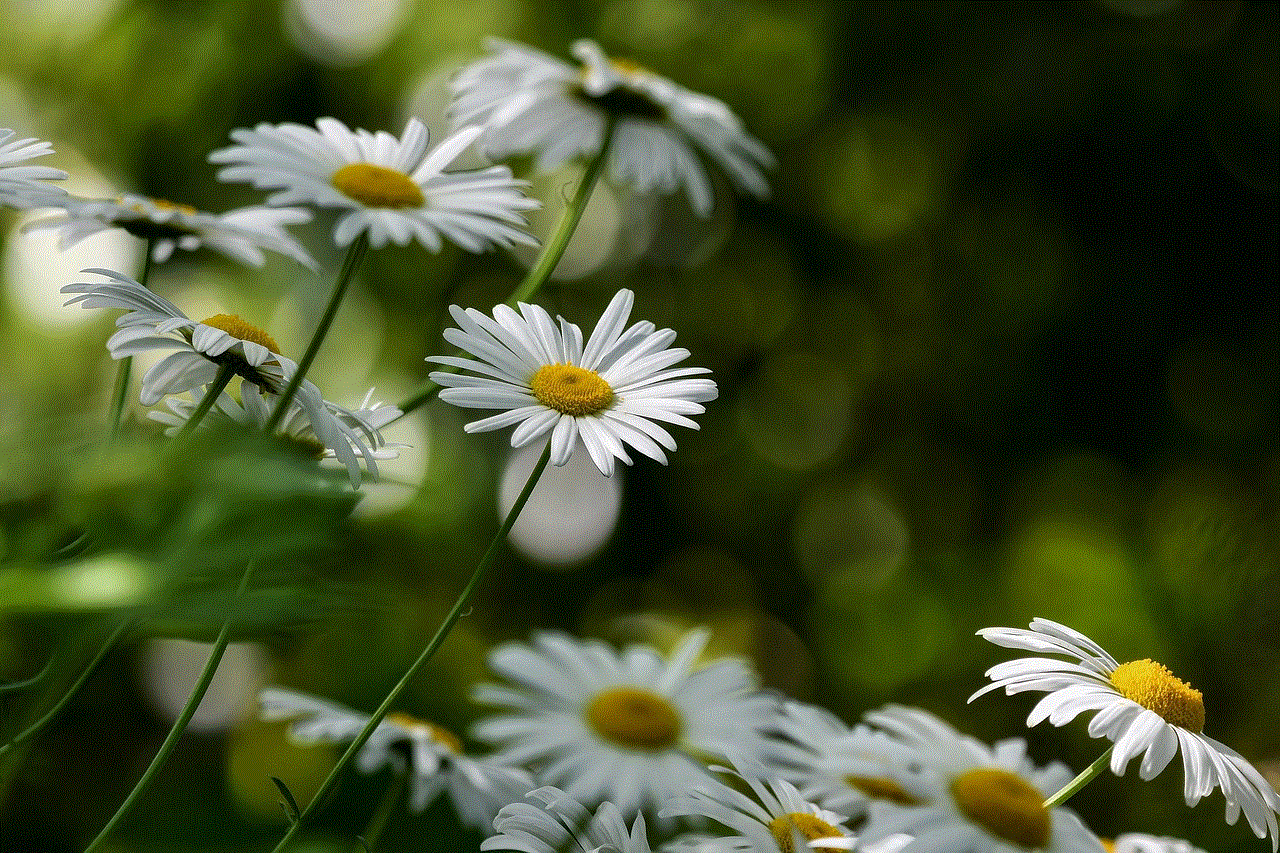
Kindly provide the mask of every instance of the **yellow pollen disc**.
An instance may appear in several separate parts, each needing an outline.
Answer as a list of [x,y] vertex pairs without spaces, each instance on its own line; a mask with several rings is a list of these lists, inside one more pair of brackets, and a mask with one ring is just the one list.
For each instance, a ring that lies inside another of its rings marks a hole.
[[275,353],[280,354],[279,345],[268,333],[244,321],[236,315],[226,314],[219,314],[203,320],[201,324],[220,329],[241,340],[249,341],[260,345]]
[[616,687],[603,691],[592,698],[586,708],[586,718],[590,725],[602,738],[628,749],[658,752],[671,748],[677,744],[682,728],[682,720],[677,708],[666,698],[644,689],[629,687]]
[[[791,813],[774,819],[769,822],[768,826],[782,853],[796,853],[793,842],[793,831],[797,831],[802,838],[811,842],[817,839],[843,836],[839,830],[814,815],[803,813]],[[811,849],[820,850],[836,850],[841,848],[819,846]]]
[[1106,839],[1100,839],[1102,845],[1104,849],[1108,853],[1114,853],[1115,849],[1115,844],[1113,841]]
[[1120,694],[1143,707],[1152,711],[1171,724],[1195,733],[1201,732],[1205,722],[1205,711],[1202,693],[1174,676],[1167,667],[1148,659],[1123,663],[1115,669],[1110,677],[1111,682]]
[[197,209],[189,205],[172,202],[164,199],[154,198],[149,199],[156,207],[166,210],[174,210],[187,215],[195,215],[198,213]]
[[616,396],[608,383],[595,372],[571,364],[552,364],[540,367],[530,380],[530,387],[536,399],[548,407],[562,413],[577,416],[597,415],[612,405]]
[[981,768],[968,771],[955,779],[951,785],[951,794],[959,810],[970,820],[997,837],[1029,850],[1039,850],[1047,847],[1051,837],[1051,815],[1044,805],[1041,793],[1018,775],[998,768]]
[[341,167],[331,178],[331,184],[342,193],[368,207],[377,208],[398,209],[423,206],[425,200],[421,188],[405,174],[393,169],[368,163],[354,163]]
[[647,68],[632,60],[625,58],[611,58],[607,61],[616,71],[624,75],[628,75],[653,74]]
[[860,776],[849,776],[845,778],[847,784],[873,799],[886,801],[903,806],[919,806],[920,802],[892,779],[880,777]]
[[386,715],[385,719],[409,729],[416,730],[425,730],[433,741],[444,747],[453,754],[461,754],[463,749],[460,739],[450,731],[434,724],[400,712],[391,712]]

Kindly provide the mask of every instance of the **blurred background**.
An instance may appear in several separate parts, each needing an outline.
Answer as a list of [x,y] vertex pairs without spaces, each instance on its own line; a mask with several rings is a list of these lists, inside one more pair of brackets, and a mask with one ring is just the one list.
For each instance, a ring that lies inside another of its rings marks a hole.
[[[1280,122],[1276,4],[1180,0],[1020,3],[405,0],[176,3],[165,0],[9,0],[0,11],[0,125],[52,141],[69,190],[88,195],[138,192],[217,212],[263,200],[251,187],[218,183],[206,158],[234,128],[324,116],[397,134],[411,115],[445,131],[448,77],[493,34],[562,55],[581,36],[728,103],[779,158],[769,202],[740,199],[720,185],[712,219],[698,220],[681,197],[646,199],[602,184],[543,304],[588,329],[618,287],[637,291],[636,317],[677,329],[695,364],[712,368],[722,394],[664,467],[642,460],[610,482],[572,464],[545,481],[465,619],[403,700],[404,709],[462,732],[482,711],[467,699],[491,645],[544,628],[666,647],[695,624],[714,628],[713,652],[752,657],[768,688],[828,707],[850,721],[887,700],[921,705],[986,740],[1023,734],[1030,697],[966,699],[1004,653],[972,636],[975,629],[1048,617],[1082,629],[1122,660],[1153,657],[1205,692],[1209,733],[1280,777],[1280,461],[1278,438],[1277,133]],[[59,253],[50,232],[20,233],[23,214],[0,211],[0,682],[21,680],[56,662],[36,688],[0,693],[0,738],[6,740],[49,705],[122,617],[137,625],[57,720],[17,756],[0,758],[0,850],[82,850],[142,773],[193,683],[221,618],[236,613],[236,642],[176,756],[111,842],[114,851],[270,849],[284,825],[272,774],[309,798],[331,753],[288,746],[279,727],[254,720],[253,695],[265,684],[288,685],[371,710],[430,636],[486,545],[533,460],[507,454],[506,434],[463,435],[467,414],[435,402],[388,429],[386,438],[409,445],[359,500],[308,486],[307,462],[230,439],[184,459],[165,455],[134,393],[130,427],[114,446],[103,442],[115,367],[103,347],[115,313],[63,309],[58,289],[92,265],[138,274],[141,244],[117,231]],[[417,245],[371,253],[310,376],[337,403],[403,399],[424,380],[452,302],[489,311],[516,283],[529,256],[430,254]],[[325,214],[296,232],[324,265],[318,276],[278,256],[250,271],[207,253],[184,253],[153,271],[151,286],[198,318],[226,310],[267,328],[290,354],[304,348],[340,262]],[[1263,849],[1244,827],[1223,825],[1220,794],[1188,810],[1176,767],[1152,783],[1103,777],[1072,802],[1096,831],[1175,834],[1215,852]],[[349,850],[387,780],[351,774],[308,849]],[[392,822],[380,850],[477,850],[443,804]],[[1028,732],[1035,757],[1083,767],[1101,751],[1080,726]],[[578,177],[571,169],[533,178],[545,235]],[[228,593],[247,559],[258,561],[253,594],[234,605]]]

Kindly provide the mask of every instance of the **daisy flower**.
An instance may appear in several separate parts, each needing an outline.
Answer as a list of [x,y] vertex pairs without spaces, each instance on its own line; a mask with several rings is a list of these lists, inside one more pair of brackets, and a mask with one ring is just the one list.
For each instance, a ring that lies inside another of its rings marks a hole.
[[428,131],[419,119],[410,119],[400,139],[385,132],[353,131],[336,118],[320,118],[315,128],[289,123],[234,130],[230,136],[239,144],[213,152],[208,159],[227,166],[219,171],[220,180],[251,182],[256,188],[279,190],[267,199],[270,205],[311,204],[342,209],[334,234],[335,243],[346,246],[365,231],[375,249],[390,241],[403,246],[415,238],[431,251],[438,251],[446,238],[475,253],[490,245],[537,244],[523,229],[526,224],[521,212],[539,206],[521,192],[525,182],[514,180],[507,166],[493,166],[482,170],[451,172],[443,171],[478,137],[479,128],[463,128],[428,151]]
[[65,191],[43,181],[67,179],[68,175],[65,171],[44,166],[22,165],[17,164],[53,153],[51,143],[30,138],[14,140],[15,131],[11,129],[0,129],[0,204],[18,208],[40,207],[55,203],[58,198],[65,196]]
[[[79,304],[85,308],[115,308],[127,310],[115,323],[119,328],[106,343],[113,358],[120,359],[155,350],[173,350],[143,375],[139,400],[146,406],[154,405],[165,396],[189,392],[212,383],[224,366],[242,379],[241,400],[250,399],[255,392],[277,395],[297,370],[297,364],[279,353],[279,346],[269,334],[234,315],[219,314],[200,322],[193,321],[173,304],[124,275],[105,269],[86,269],[111,280],[107,282],[70,284],[60,289],[63,294],[76,294],[64,304]],[[343,425],[327,406],[315,385],[304,379],[290,404],[301,409],[318,441],[345,464],[354,488],[361,482],[358,456],[363,458],[372,475],[377,476],[375,458],[357,431]]]
[[787,700],[771,727],[782,738],[771,740],[766,764],[772,772],[794,784],[804,798],[852,819],[862,817],[875,808],[918,804],[895,780],[894,773],[909,767],[914,759],[913,750],[897,740],[864,724],[849,727],[825,709]]
[[1206,853],[1185,840],[1134,833],[1118,835],[1114,841],[1102,840],[1103,847],[1110,853]]
[[[360,407],[352,411],[326,400],[324,404],[357,454],[378,460],[397,459],[399,444],[387,444],[380,433],[381,429],[400,416],[401,412],[397,407],[378,404],[369,405],[374,389],[370,389]],[[220,420],[258,429],[265,428],[273,411],[275,401],[253,384],[243,384],[241,390],[242,400],[238,401],[231,395],[223,391],[200,426],[215,423]],[[337,454],[320,441],[304,409],[292,406],[279,426],[279,434],[323,458],[334,458]],[[148,413],[148,417],[167,426],[166,435],[175,435],[183,428],[203,398],[205,389],[193,389],[190,400],[168,395],[163,401],[168,411],[154,410]],[[365,453],[360,453],[360,446],[365,446]]]
[[665,465],[664,449],[675,450],[675,440],[659,421],[697,429],[697,424],[687,416],[705,412],[701,403],[717,398],[715,382],[705,378],[689,378],[710,372],[700,367],[671,368],[689,355],[688,349],[668,348],[677,335],[671,329],[658,330],[648,321],[625,327],[634,301],[633,292],[623,289],[612,299],[585,345],[579,327],[560,318],[558,327],[543,308],[518,302],[519,312],[504,305],[496,306],[492,319],[474,309],[449,308],[459,328],[445,330],[444,338],[476,359],[447,356],[429,357],[431,361],[471,371],[478,375],[432,372],[430,379],[443,387],[439,398],[460,407],[504,410],[498,414],[466,424],[466,432],[490,431],[517,424],[511,439],[512,447],[522,447],[550,434],[552,465],[566,464],[579,437],[599,470],[607,477],[613,474],[615,458],[632,464],[624,444]]
[[651,853],[643,814],[637,814],[629,832],[617,806],[608,802],[601,804],[593,814],[568,794],[554,787],[546,786],[529,792],[526,798],[542,805],[525,802],[512,802],[501,809],[492,824],[497,834],[485,840],[480,847],[482,851],[509,850],[527,853]]
[[914,839],[901,850],[906,853],[1103,853],[1102,844],[1073,813],[1061,807],[1046,808],[1043,801],[1071,777],[1060,763],[1038,771],[1027,759],[1024,741],[1012,740],[999,743],[994,749],[961,734],[933,716],[913,709],[892,706],[867,716],[867,721],[915,750],[918,769],[898,774],[897,780],[917,803],[874,814],[863,828],[862,840],[871,844],[903,832]]
[[595,42],[581,39],[571,49],[582,65],[578,68],[527,46],[493,39],[486,44],[492,54],[464,68],[455,79],[452,112],[456,125],[479,124],[486,129],[478,144],[492,157],[501,158],[516,154],[534,154],[540,170],[549,171],[575,157],[592,157],[601,152],[608,118],[617,119],[609,156],[609,170],[614,179],[641,192],[669,194],[683,187],[693,209],[704,218],[712,211],[711,184],[698,155],[704,155],[724,171],[736,186],[761,198],[769,193],[761,170],[775,165],[771,153],[757,140],[745,132],[738,117],[721,101],[689,90],[628,60],[607,57]]
[[535,634],[533,645],[506,644],[490,653],[490,666],[513,685],[479,685],[476,700],[509,710],[478,722],[473,731],[478,738],[499,745],[497,759],[505,763],[533,765],[541,777],[583,803],[612,802],[625,814],[662,803],[671,796],[711,782],[703,758],[734,753],[757,759],[764,745],[761,732],[774,712],[775,700],[757,691],[755,679],[741,660],[723,658],[695,671],[694,664],[709,638],[706,631],[692,632],[665,661],[653,647],[633,645],[620,654],[601,642],[580,642],[558,633]]
[[190,206],[126,193],[118,199],[90,199],[68,196],[56,203],[66,214],[28,223],[23,230],[54,228],[59,230],[59,246],[64,250],[101,231],[119,228],[141,239],[152,241],[152,259],[158,263],[166,262],[176,248],[192,251],[204,246],[242,263],[257,267],[264,264],[263,248],[285,255],[314,270],[316,263],[300,244],[283,227],[311,220],[310,212],[302,208],[247,207],[221,214],[202,212]]
[[1075,659],[1067,662],[1053,657],[1026,657],[998,664],[985,673],[993,682],[975,693],[970,700],[1002,687],[1008,695],[1027,691],[1046,692],[1028,717],[1028,726],[1047,720],[1054,726],[1062,726],[1085,712],[1096,712],[1088,726],[1090,736],[1108,738],[1114,745],[1109,765],[1114,774],[1123,775],[1130,761],[1142,753],[1138,775],[1148,781],[1164,770],[1180,750],[1185,774],[1184,797],[1190,807],[1219,787],[1226,801],[1226,823],[1234,824],[1242,811],[1257,837],[1271,836],[1273,852],[1280,844],[1276,818],[1280,811],[1280,796],[1253,765],[1235,751],[1202,733],[1206,718],[1202,693],[1174,676],[1166,667],[1149,659],[1120,663],[1086,636],[1054,621],[1036,618],[1029,629],[985,628],[977,633],[998,646],[1067,657]]
[[805,850],[828,851],[855,849],[855,839],[843,824],[844,816],[820,808],[802,797],[793,785],[782,779],[759,780],[751,774],[735,773],[755,797],[749,796],[741,791],[715,780],[681,793],[668,800],[659,814],[663,817],[688,816],[711,819],[736,834],[721,837],[701,835],[693,836],[677,844],[675,849],[703,851],[741,851],[747,853],[795,853]]
[[[409,808],[420,813],[443,791],[447,791],[460,818],[467,825],[486,832],[501,808],[523,796],[533,787],[533,779],[521,769],[466,756],[461,742],[454,734],[430,722],[393,712],[382,719],[355,757],[355,765],[362,773],[374,773],[384,767],[410,774]],[[269,688],[260,692],[261,717],[268,721],[290,720],[289,737],[298,744],[339,743],[354,740],[371,718],[343,706],[287,689]]]

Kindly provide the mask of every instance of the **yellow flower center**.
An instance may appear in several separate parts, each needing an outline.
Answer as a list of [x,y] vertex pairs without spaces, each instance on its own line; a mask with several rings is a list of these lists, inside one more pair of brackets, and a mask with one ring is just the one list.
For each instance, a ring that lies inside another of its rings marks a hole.
[[[150,198],[151,203],[162,210],[172,210],[189,216],[196,215],[198,212],[196,208],[186,204],[172,202],[164,199],[156,198]],[[135,205],[131,208],[142,214],[143,210],[140,205]]]
[[997,837],[1029,850],[1046,849],[1051,837],[1051,815],[1044,805],[1041,793],[1018,775],[998,768],[980,768],[964,772],[952,782],[950,790],[958,809],[971,821]]
[[656,752],[672,748],[678,741],[682,728],[682,719],[677,709],[668,699],[647,690],[631,687],[614,687],[598,694],[587,704],[586,717],[591,726],[602,738],[628,749]]
[[226,314],[218,314],[203,320],[202,324],[223,330],[232,336],[241,340],[248,341],[261,345],[276,354],[280,353],[279,345],[267,332],[246,322],[236,315]]
[[1114,853],[1115,849],[1115,842],[1107,839],[1099,839],[1104,849],[1108,853]]
[[455,755],[463,753],[463,745],[458,737],[446,729],[430,722],[422,720],[400,712],[392,712],[387,714],[385,719],[406,728],[419,732],[425,731],[432,741],[442,746]]
[[641,74],[653,74],[647,68],[631,59],[619,57],[615,57],[608,60],[609,64],[618,72],[627,76],[633,76]]
[[[790,813],[770,820],[768,827],[782,853],[797,853],[793,843],[793,833],[797,831],[804,840],[811,842],[821,838],[842,837],[843,835],[837,828],[813,815],[804,813]],[[819,846],[811,849],[833,851],[841,848]]]
[[849,786],[858,790],[872,799],[885,801],[904,806],[910,806],[921,805],[919,801],[892,779],[882,777],[860,776],[846,776],[845,781]]
[[610,407],[616,397],[608,383],[595,372],[570,364],[552,364],[540,367],[530,380],[530,387],[536,399],[551,409],[574,416],[586,416],[597,415]]
[[1123,663],[1115,669],[1110,677],[1112,685],[1126,698],[1154,712],[1170,724],[1197,733],[1202,731],[1205,721],[1205,711],[1202,693],[1174,676],[1167,667],[1148,659]]
[[332,175],[331,184],[342,193],[367,207],[393,209],[421,207],[425,200],[421,188],[408,176],[396,170],[369,163],[353,163],[342,167]]

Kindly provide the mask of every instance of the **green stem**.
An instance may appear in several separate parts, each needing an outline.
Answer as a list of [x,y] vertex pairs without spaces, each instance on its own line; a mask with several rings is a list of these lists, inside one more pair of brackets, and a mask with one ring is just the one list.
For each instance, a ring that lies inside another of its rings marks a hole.
[[[228,618],[224,621],[211,650],[209,657],[193,691],[158,751],[147,769],[113,816],[86,849],[84,853],[90,853],[99,846],[123,818],[166,762],[201,702],[219,665],[228,643],[232,619]],[[236,594],[237,600],[245,593],[254,565],[250,563],[241,578]]]
[[[360,839],[363,849],[372,853],[388,823],[396,805],[404,793],[413,769],[409,768],[403,773],[396,773],[394,778],[388,786],[387,791],[370,821]],[[353,849],[353,853],[359,853],[359,849]]]
[[1045,801],[1043,805],[1047,809],[1055,807],[1062,804],[1087,784],[1103,772],[1106,768],[1114,748],[1114,744],[1109,747],[1091,764],[1074,779]]
[[[128,391],[133,357],[129,356],[119,362],[112,403],[112,429],[111,433],[113,437],[117,435],[122,424],[124,406]],[[142,269],[138,281],[141,286],[146,289],[152,265],[153,239],[146,239],[144,247],[144,256]]]
[[364,230],[352,243],[345,258],[324,313],[296,370],[281,394],[279,401],[265,428],[268,434],[272,434],[280,424],[297,389],[303,380],[321,346],[339,308],[348,286],[361,262],[369,244],[368,230]]
[[27,741],[58,715],[132,624],[131,620],[126,620],[111,633],[84,669],[76,678],[66,691],[44,715],[0,748],[0,756]]
[[297,820],[293,822],[272,853],[279,853],[285,849],[304,823],[333,790],[339,775],[354,758],[370,737],[396,700],[427,661],[431,658],[462,614],[469,600],[494,560],[502,543],[528,500],[549,461],[551,445],[548,439],[548,444],[531,473],[522,491],[451,609],[427,645],[373,713],[361,731],[346,749]]
[[199,423],[216,402],[234,374],[234,366],[228,363],[221,365],[212,383],[207,387],[204,395],[197,406],[179,432],[178,436],[184,436],[190,433]]
[[[607,123],[599,153],[589,161],[582,178],[553,235],[544,246],[537,260],[521,282],[503,303],[513,307],[517,302],[526,301],[538,292],[549,278],[563,255],[572,236],[575,232],[608,157],[617,122],[611,118]],[[399,405],[403,417],[433,399],[441,388],[437,383],[427,379],[420,390]],[[454,372],[455,368],[443,366],[438,369],[443,372]]]

